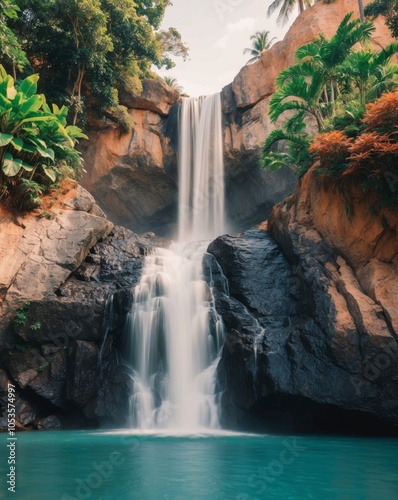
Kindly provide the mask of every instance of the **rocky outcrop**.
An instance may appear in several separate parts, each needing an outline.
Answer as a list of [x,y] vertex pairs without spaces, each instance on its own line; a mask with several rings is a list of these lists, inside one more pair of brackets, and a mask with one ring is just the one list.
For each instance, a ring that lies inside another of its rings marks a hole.
[[[349,220],[344,214],[344,202],[338,193],[322,190],[314,173],[310,172],[302,180],[294,196],[275,208],[269,221],[269,229],[279,248],[266,231],[251,231],[237,237],[222,236],[209,245],[208,277],[220,269],[228,282],[230,299],[224,281],[214,279],[217,307],[224,320],[227,336],[218,370],[218,380],[222,395],[221,406],[223,423],[229,427],[245,427],[272,430],[355,432],[398,432],[398,359],[397,330],[393,303],[397,296],[396,258],[398,249],[397,231],[398,216],[386,211],[376,216],[370,214],[369,199],[353,188],[355,215]],[[376,241],[386,241],[385,252],[382,244],[379,248]]]
[[172,87],[166,86],[162,79],[152,79],[144,81],[143,85],[143,90],[141,94],[136,95],[124,88],[119,89],[119,100],[120,104],[125,106],[129,109],[134,109],[147,110],[163,116],[168,116],[172,106],[178,102],[181,99],[178,90]]
[[10,315],[27,300],[41,300],[53,295],[55,290],[81,265],[90,249],[101,239],[107,236],[113,226],[102,214],[91,195],[75,183],[68,183],[57,193],[54,207],[44,199],[44,205],[48,204],[48,210],[44,209],[25,217],[15,217],[5,214],[1,216],[0,249],[2,256],[0,263],[0,311],[2,315],[0,334],[4,335]]
[[154,231],[161,235],[173,233],[176,216],[177,191],[176,152],[176,140],[174,136],[177,126],[176,110],[171,108],[180,98],[177,92],[158,80],[148,80],[144,85],[143,94],[138,97],[125,91],[120,96],[121,102],[129,108],[128,112],[135,125],[131,132],[125,133],[119,130],[115,124],[108,123],[107,127],[91,131],[89,135],[90,141],[81,145],[85,163],[86,173],[82,180],[82,185],[94,195],[110,220],[138,232]]
[[[6,427],[4,406],[7,402],[7,388],[10,383],[16,387],[16,403],[17,425],[21,428],[48,428],[93,426],[103,422],[122,426],[126,421],[132,382],[130,370],[122,361],[124,320],[133,300],[132,290],[140,277],[144,256],[155,247],[169,243],[151,233],[140,236],[122,228],[116,228],[104,218],[91,213],[101,214],[92,196],[75,184],[69,183],[58,194],[52,193],[53,205],[50,212],[44,211],[17,219],[4,215],[1,224],[0,238],[3,258],[1,262],[2,298],[0,350],[0,400],[3,415],[0,419],[0,427]],[[48,209],[49,200],[44,200],[43,207]]]

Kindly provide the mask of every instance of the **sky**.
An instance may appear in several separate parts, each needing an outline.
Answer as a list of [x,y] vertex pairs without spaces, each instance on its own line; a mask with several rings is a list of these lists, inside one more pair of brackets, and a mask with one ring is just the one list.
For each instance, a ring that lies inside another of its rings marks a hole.
[[220,91],[226,85],[232,81],[234,77],[250,58],[249,54],[243,55],[243,49],[251,47],[250,36],[256,32],[265,30],[270,31],[270,36],[281,40],[296,15],[292,15],[290,23],[282,28],[277,26],[276,22],[277,12],[271,18],[267,18],[267,9],[272,0],[172,0],[173,5],[167,8],[162,28],[174,27],[181,33],[183,41],[189,46],[189,58],[185,63],[182,58],[175,58],[176,66],[170,70],[156,71],[163,76],[168,75],[176,78],[183,89],[189,96],[194,97],[213,94]]

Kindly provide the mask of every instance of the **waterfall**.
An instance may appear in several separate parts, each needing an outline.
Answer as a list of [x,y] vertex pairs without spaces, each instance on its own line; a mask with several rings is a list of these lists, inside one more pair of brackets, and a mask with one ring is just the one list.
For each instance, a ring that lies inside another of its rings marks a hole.
[[179,241],[211,240],[224,232],[224,174],[221,101],[220,93],[206,98],[187,99],[182,102],[181,110],[179,145]]
[[146,257],[141,279],[135,290],[135,300],[128,318],[129,351],[134,373],[134,388],[130,402],[131,427],[141,429],[165,429],[193,431],[218,428],[218,416],[215,391],[215,372],[224,336],[222,321],[216,312],[212,290],[203,279],[202,262],[209,241],[224,232],[224,192],[223,149],[220,94],[206,98],[186,99],[181,104],[179,126],[179,223],[178,242],[169,249],[156,249],[153,254]]

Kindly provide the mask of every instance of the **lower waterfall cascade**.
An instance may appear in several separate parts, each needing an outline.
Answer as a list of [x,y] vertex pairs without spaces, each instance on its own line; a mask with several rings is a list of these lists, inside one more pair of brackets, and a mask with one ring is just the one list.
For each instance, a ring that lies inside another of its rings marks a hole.
[[212,291],[203,278],[202,263],[209,241],[225,232],[224,201],[224,176],[221,107],[220,94],[204,98],[184,99],[181,105],[179,125],[179,200],[178,241],[169,249],[158,249],[146,257],[141,279],[134,291],[134,303],[128,317],[127,332],[129,343],[129,358],[132,362],[134,383],[130,404],[130,427],[141,430],[162,429],[193,432],[219,428],[218,411],[215,390],[215,373],[224,337],[223,324],[215,309]]

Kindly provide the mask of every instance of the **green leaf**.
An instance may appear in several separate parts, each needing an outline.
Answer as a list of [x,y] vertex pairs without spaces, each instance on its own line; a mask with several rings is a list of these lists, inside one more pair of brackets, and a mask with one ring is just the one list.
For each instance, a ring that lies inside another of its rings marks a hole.
[[26,78],[21,84],[19,88],[19,91],[23,93],[28,98],[32,97],[37,91],[37,83],[39,79],[39,75],[35,74]]
[[14,159],[12,155],[10,153],[6,153],[4,156],[4,160],[2,168],[3,171],[6,176],[11,177],[17,175],[22,167],[22,161],[18,159]]
[[38,111],[43,105],[45,101],[42,95],[33,95],[33,96],[29,98],[22,103],[19,109],[18,115],[21,117],[24,117],[30,113],[34,113]]
[[22,162],[22,168],[26,171],[30,172],[33,171],[34,168],[35,167],[25,162]]
[[32,154],[36,154],[37,152],[37,147],[32,145],[24,144],[23,148],[21,149],[24,151]]
[[71,138],[81,138],[88,139],[88,136],[82,132],[82,131],[79,127],[71,125],[66,127],[66,131]]
[[24,123],[30,123],[43,122],[49,121],[56,120],[56,116],[40,115],[32,117],[26,118],[20,121],[14,129],[13,132],[14,132],[20,128]]
[[47,176],[54,182],[56,181],[56,175],[55,171],[51,168],[46,167],[45,165],[42,165],[44,171]]
[[37,137],[33,138],[29,138],[29,140],[32,144],[38,148],[45,149],[47,149],[47,145],[46,142],[41,139]]
[[11,142],[11,143],[13,146],[17,151],[21,151],[23,149],[24,143],[22,139],[18,138],[14,138]]
[[7,73],[3,65],[0,65],[0,78],[1,82],[7,77]]
[[55,155],[54,151],[50,148],[48,148],[44,150],[40,148],[37,148],[37,151],[42,157],[51,159],[53,162],[55,159]]
[[12,104],[10,100],[8,99],[0,92],[0,108],[2,108],[1,112],[5,112],[12,109]]
[[6,134],[0,133],[0,147],[3,147],[10,143],[13,139],[13,135],[10,134]]

